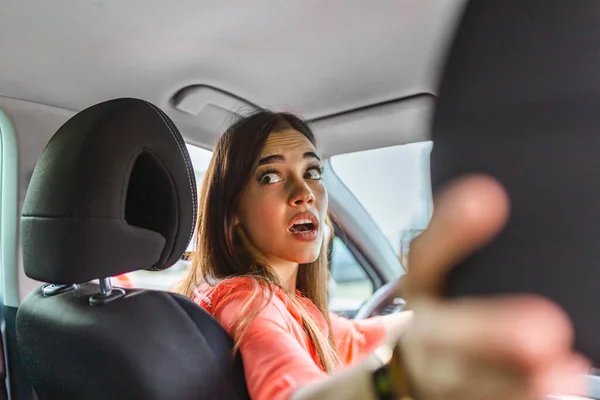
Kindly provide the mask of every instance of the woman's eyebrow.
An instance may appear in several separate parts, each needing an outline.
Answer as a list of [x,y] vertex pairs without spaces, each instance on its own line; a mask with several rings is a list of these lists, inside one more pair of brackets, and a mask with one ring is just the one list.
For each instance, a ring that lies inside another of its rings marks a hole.
[[310,151],[304,153],[304,158],[307,159],[315,159],[319,161],[321,161],[320,157],[314,152]]
[[258,163],[258,166],[275,163],[283,163],[285,162],[285,158],[283,155],[275,154],[276,155],[272,155],[261,158]]
[[[259,160],[258,165],[259,166],[276,163],[283,163],[286,161],[284,156],[279,154],[273,154],[275,155],[270,155],[262,158]],[[314,152],[312,152],[314,151],[304,152],[303,157],[305,159],[315,159],[319,161],[321,161],[319,156]]]

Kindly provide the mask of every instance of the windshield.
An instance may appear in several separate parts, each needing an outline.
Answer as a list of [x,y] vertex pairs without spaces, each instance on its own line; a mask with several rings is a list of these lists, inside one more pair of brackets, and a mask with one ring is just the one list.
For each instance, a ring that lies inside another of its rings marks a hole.
[[429,170],[429,159],[433,143],[428,141],[394,146],[338,155],[331,158],[331,165],[336,174],[370,215],[385,236],[398,256],[406,255],[408,243],[428,225],[433,208]]

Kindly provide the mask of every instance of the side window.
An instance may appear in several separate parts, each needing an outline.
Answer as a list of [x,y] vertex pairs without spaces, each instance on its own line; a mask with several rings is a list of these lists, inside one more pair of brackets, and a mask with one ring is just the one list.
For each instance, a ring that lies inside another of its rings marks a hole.
[[331,275],[329,301],[329,306],[332,311],[349,313],[358,310],[361,305],[374,291],[374,286],[372,281],[362,266],[349,249],[342,239],[335,235],[332,243],[330,267]]
[[[19,202],[19,181],[18,144],[16,132],[7,114],[0,110],[0,273],[0,301],[3,305],[16,306],[20,303],[19,291],[18,250],[18,230],[19,216],[17,211]],[[0,349],[0,358],[3,353]]]
[[[171,288],[176,284],[184,279],[189,271],[191,264],[185,256],[169,269],[162,271],[135,271],[130,273],[117,276],[112,278],[113,284],[117,286],[129,288],[140,288],[160,290],[167,290]],[[196,178],[198,189],[201,185],[212,156],[212,152],[190,144],[186,145],[191,158]],[[193,250],[194,244],[194,237],[188,248],[188,253]]]
[[410,241],[428,225],[433,209],[429,165],[429,160],[433,142],[420,142],[338,155],[331,158],[331,165],[334,172],[362,205],[378,226],[404,265]]

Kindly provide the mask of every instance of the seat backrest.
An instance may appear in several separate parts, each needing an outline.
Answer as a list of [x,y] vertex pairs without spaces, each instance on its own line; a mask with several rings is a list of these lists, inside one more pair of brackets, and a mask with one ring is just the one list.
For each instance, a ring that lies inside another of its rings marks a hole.
[[[240,355],[233,356],[233,341],[213,318],[189,299],[167,292],[113,288],[108,277],[141,269],[161,270],[169,267],[179,259],[189,244],[196,218],[197,196],[193,169],[183,139],[168,116],[151,104],[138,99],[118,99],[99,104],[80,112],[63,125],[47,145],[34,172],[24,205],[21,225],[24,269],[29,277],[49,283],[29,294],[17,312],[17,339],[23,361],[39,399],[248,399]],[[99,278],[100,285],[89,282]]]
[[467,5],[446,62],[432,126],[433,150],[431,156],[432,187],[437,190],[459,176],[475,173],[491,175],[502,183],[511,201],[510,217],[501,233],[488,245],[451,271],[446,282],[446,294],[454,296],[475,296],[514,293],[536,293],[554,301],[568,313],[575,329],[575,348],[591,360],[596,366],[600,366],[600,320],[596,304],[600,302],[598,287],[600,248],[597,244],[600,234],[600,187],[596,175],[600,167],[600,37],[600,3],[592,1],[545,0],[470,0]]

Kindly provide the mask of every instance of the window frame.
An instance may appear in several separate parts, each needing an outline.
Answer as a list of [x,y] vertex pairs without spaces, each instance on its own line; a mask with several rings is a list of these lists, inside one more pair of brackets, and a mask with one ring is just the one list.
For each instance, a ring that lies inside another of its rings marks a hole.
[[349,248],[353,254],[359,254],[362,260],[361,265],[365,266],[368,274],[378,279],[376,287],[380,287],[404,274],[405,270],[390,243],[367,211],[336,174],[331,165],[330,158],[323,162],[324,171],[323,178],[329,194],[329,212],[336,232],[343,232],[345,243],[349,244]]
[[[331,221],[333,228],[333,236],[329,244],[333,247],[333,238],[338,238],[343,244],[359,266],[364,271],[367,278],[371,282],[372,288],[372,292],[367,299],[363,299],[362,303],[367,300],[378,290],[385,284],[383,279],[375,267],[369,262],[360,249],[345,233],[338,224],[334,220],[331,216]],[[349,318],[353,318],[360,308],[354,309],[330,309],[330,311]],[[332,259],[330,257],[328,266],[331,272]],[[329,294],[329,303],[334,298],[330,292]]]
[[2,306],[18,307],[20,305],[19,286],[19,246],[19,191],[18,184],[19,174],[18,147],[15,129],[7,114],[0,109],[0,198],[0,301]]
[[[344,244],[350,253],[361,267],[373,285],[373,293],[386,283],[380,272],[372,264],[356,244],[352,241],[335,220],[331,216],[331,224],[332,222],[334,236],[340,239]],[[331,264],[330,262],[329,268],[331,268]]]

